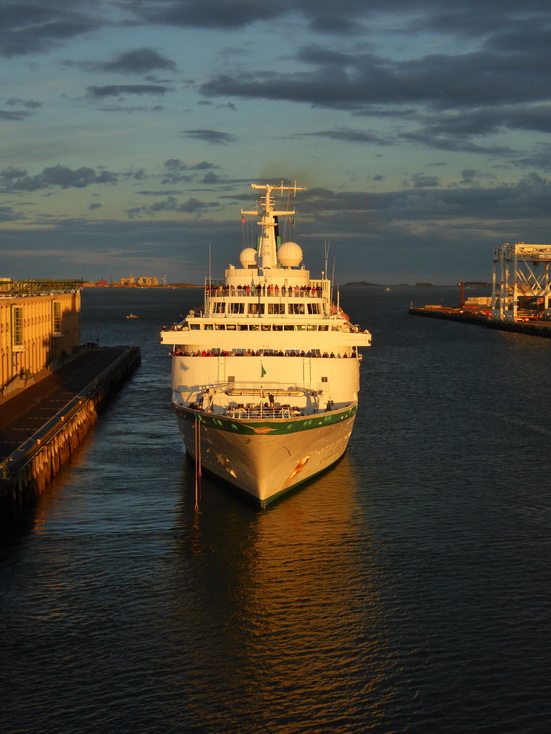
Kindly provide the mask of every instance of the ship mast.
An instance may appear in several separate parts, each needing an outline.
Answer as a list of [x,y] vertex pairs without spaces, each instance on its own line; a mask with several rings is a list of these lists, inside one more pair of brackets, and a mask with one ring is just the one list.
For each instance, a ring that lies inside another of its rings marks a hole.
[[[297,187],[296,182],[291,186],[285,186],[282,181],[277,187],[269,184],[260,185],[256,184],[251,184],[251,188],[263,190],[267,193],[259,200],[259,205],[262,210],[262,219],[258,223],[261,227],[261,231],[259,247],[259,265],[260,269],[272,268],[277,268],[277,247],[275,231],[277,222],[276,218],[279,216],[287,216],[295,214],[295,210],[278,210],[274,209],[275,201],[272,191],[278,191],[282,196],[284,191],[291,191],[296,197],[296,192],[307,190],[307,187]],[[260,215],[259,211],[247,211],[241,210],[241,215]]]

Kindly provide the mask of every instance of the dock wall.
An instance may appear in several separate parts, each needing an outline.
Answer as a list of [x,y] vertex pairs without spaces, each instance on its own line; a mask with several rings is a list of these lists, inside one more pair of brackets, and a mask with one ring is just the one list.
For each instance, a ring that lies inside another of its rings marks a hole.
[[473,324],[500,330],[547,338],[551,338],[551,323],[529,322],[508,321],[490,318],[481,315],[473,314],[457,309],[448,308],[438,309],[432,309],[409,307],[409,314],[414,315]]
[[92,382],[66,403],[53,417],[49,419],[0,464],[0,523],[14,517],[30,505],[69,459],[96,421],[100,412],[112,396],[129,378],[141,362],[140,350],[136,347],[129,347],[106,368],[95,377]]

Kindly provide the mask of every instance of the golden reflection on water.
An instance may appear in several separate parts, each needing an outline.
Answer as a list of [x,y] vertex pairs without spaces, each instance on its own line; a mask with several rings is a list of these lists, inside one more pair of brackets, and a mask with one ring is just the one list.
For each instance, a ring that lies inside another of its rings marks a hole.
[[[185,579],[185,589],[195,588],[193,614],[199,615],[209,649],[196,649],[197,664],[211,669],[217,686],[237,697],[241,705],[267,711],[273,708],[274,696],[284,695],[287,714],[303,720],[307,712],[309,691],[328,706],[322,716],[340,717],[344,710],[359,703],[351,701],[377,687],[385,674],[385,619],[381,600],[379,570],[371,549],[376,540],[366,532],[365,500],[361,511],[358,502],[358,486],[346,455],[333,469],[262,512],[249,507],[221,487],[205,482],[201,511],[190,517],[194,499],[189,495],[182,503],[181,525],[190,529],[189,537],[180,544],[180,552],[202,557],[198,565],[194,565],[193,580]],[[179,589],[176,593],[178,623],[185,627],[190,609]],[[209,725],[222,725],[212,707],[208,713]],[[199,700],[203,700],[203,693],[195,691]]]
[[[62,500],[63,491],[71,486],[71,482],[74,482],[74,474],[82,470],[86,464],[89,452],[93,449],[94,441],[94,428],[92,428],[87,435],[83,442],[73,449],[69,460],[50,481],[44,490],[37,498],[32,513],[32,520],[33,532],[37,534],[44,534],[48,523],[60,508],[65,511],[67,510]],[[69,507],[73,515],[78,516],[85,505],[84,498],[78,503],[78,493],[74,493]]]

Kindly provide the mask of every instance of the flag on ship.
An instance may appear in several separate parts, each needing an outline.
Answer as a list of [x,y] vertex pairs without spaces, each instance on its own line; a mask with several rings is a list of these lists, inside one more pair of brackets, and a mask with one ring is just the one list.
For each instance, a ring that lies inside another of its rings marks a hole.
[[262,361],[261,364],[261,377],[264,377],[266,375],[266,371],[263,366]]

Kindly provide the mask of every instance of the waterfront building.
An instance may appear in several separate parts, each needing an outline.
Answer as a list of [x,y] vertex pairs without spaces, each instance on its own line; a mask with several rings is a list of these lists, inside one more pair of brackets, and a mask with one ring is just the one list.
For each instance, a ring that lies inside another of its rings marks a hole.
[[36,295],[17,295],[3,294],[0,298],[0,388],[3,395],[7,395],[14,389],[25,386],[30,378],[45,369],[54,369],[60,366],[80,344],[80,291],[74,288],[70,291]]

